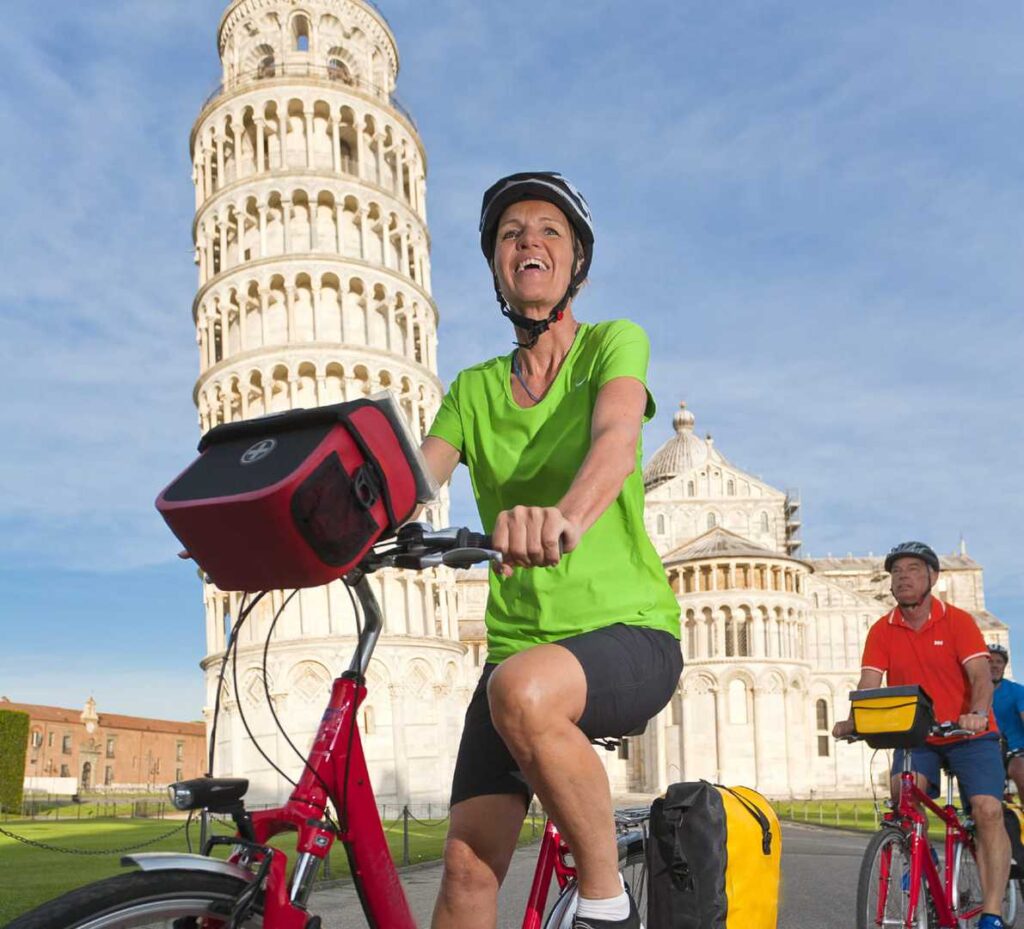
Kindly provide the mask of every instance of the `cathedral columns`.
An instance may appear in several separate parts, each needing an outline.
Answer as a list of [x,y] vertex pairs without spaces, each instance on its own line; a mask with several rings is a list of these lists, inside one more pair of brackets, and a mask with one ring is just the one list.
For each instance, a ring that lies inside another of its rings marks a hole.
[[726,695],[719,681],[714,688],[715,724],[715,737],[716,743],[715,748],[716,782],[721,783],[723,779],[723,769],[724,765],[723,748],[725,744],[725,728],[727,717]]
[[409,797],[409,793],[407,776],[408,764],[405,740],[404,686],[398,684],[393,684],[388,687],[391,700],[393,747],[395,765],[396,791],[396,796],[398,804],[407,804]]
[[763,792],[768,788],[763,779],[764,777],[763,767],[766,756],[764,741],[767,734],[768,723],[767,719],[762,720],[764,710],[761,699],[762,687],[752,687],[751,691],[752,707],[752,717],[751,721],[754,735],[754,758],[755,788]]
[[765,652],[764,620],[760,612],[757,607],[753,607],[751,611],[751,621],[752,625],[751,630],[753,640],[751,643],[751,653],[753,657],[760,658],[766,657]]

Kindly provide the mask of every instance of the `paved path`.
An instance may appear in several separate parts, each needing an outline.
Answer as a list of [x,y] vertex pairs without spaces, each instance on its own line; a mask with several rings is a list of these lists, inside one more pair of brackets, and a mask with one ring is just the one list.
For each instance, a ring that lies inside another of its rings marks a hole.
[[[871,834],[854,834],[800,824],[785,823],[783,827],[783,871],[782,904],[778,929],[849,929],[854,923],[856,885],[861,857]],[[519,929],[536,859],[537,845],[520,848],[515,855],[499,901],[498,929]],[[354,891],[349,885],[316,892],[311,902],[311,909],[322,916],[324,929],[365,929],[366,923]],[[440,864],[433,863],[403,871],[402,878],[414,917],[420,926],[428,926],[440,876]]]

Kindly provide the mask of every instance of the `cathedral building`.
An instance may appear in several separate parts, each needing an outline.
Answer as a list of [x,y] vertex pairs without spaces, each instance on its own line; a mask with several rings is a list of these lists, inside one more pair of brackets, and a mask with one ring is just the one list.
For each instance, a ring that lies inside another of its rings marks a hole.
[[[426,155],[414,121],[393,95],[400,61],[394,35],[380,11],[367,0],[231,0],[217,30],[223,81],[201,108],[190,139],[195,191],[194,242],[199,278],[193,308],[200,367],[194,393],[200,429],[273,412],[360,398],[388,388],[396,395],[416,436],[424,435],[443,397],[436,361],[438,310],[432,298],[426,203]],[[863,794],[884,765],[861,746],[834,745],[829,734],[835,719],[846,716],[866,631],[891,606],[880,557],[810,559],[802,554],[800,495],[773,487],[732,464],[712,442],[695,434],[693,414],[682,406],[673,419],[675,433],[650,459],[644,471],[647,527],[681,607],[685,668],[677,694],[641,737],[630,738],[613,754],[603,753],[615,791],[656,791],[677,780],[701,778],[753,786],[774,797]],[[487,654],[482,619],[488,589],[485,570],[382,573],[372,579],[386,622],[370,668],[360,727],[378,800],[398,803],[446,801],[466,704]],[[280,800],[303,763],[276,727],[268,700],[295,746],[304,751],[315,732],[333,678],[347,668],[355,643],[355,619],[347,591],[339,581],[321,588],[270,593],[240,632],[237,673],[228,673],[220,694],[215,773],[250,777],[254,802]],[[985,610],[981,568],[963,552],[944,558],[938,594],[973,613],[989,641],[1008,642],[1007,627]],[[206,720],[211,725],[221,658],[245,601],[206,584]],[[423,517],[440,526],[449,520],[446,490]]]

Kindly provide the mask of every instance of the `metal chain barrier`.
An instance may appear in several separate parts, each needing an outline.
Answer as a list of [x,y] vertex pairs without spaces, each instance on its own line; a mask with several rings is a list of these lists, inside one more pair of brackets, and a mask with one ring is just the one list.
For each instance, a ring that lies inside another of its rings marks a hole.
[[96,856],[120,854],[141,849],[158,843],[184,830],[188,823],[186,821],[167,832],[149,840],[134,845],[111,849],[89,850],[64,848],[35,840],[10,832],[0,827],[0,834],[26,845],[48,851],[81,856]]
[[450,811],[443,819],[431,821],[424,821],[419,819],[407,809],[409,819],[424,827],[429,828],[441,825],[450,819]]

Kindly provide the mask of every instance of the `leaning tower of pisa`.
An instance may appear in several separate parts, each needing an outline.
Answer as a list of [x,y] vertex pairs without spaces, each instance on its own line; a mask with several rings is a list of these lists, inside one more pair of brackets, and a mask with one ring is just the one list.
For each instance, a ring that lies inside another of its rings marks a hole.
[[[399,52],[383,14],[365,0],[232,0],[221,19],[217,38],[223,81],[202,107],[190,137],[195,193],[194,241],[200,281],[193,307],[201,366],[194,394],[202,432],[224,422],[361,397],[386,387],[396,393],[416,435],[423,435],[443,396],[436,370],[437,311],[431,295],[425,200],[425,154],[413,120],[394,98]],[[380,800],[435,800],[443,797],[454,757],[464,694],[452,582],[444,573],[375,576],[376,591],[385,611],[385,628],[368,676],[369,695],[359,720]],[[302,591],[287,601],[274,630],[266,676],[274,708],[294,742],[304,750],[313,735],[333,677],[346,668],[354,645],[354,615],[346,590],[339,583]],[[281,798],[288,785],[247,741],[239,716],[242,712],[267,754],[289,774],[301,768],[267,712],[262,669],[263,645],[274,617],[292,591],[274,592],[259,605],[239,637],[237,685],[229,673],[218,727],[216,773],[248,776],[255,800]],[[240,612],[239,596],[205,586],[207,714],[213,713],[217,671],[231,625]],[[439,525],[447,521],[445,497],[426,516]]]

